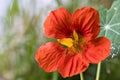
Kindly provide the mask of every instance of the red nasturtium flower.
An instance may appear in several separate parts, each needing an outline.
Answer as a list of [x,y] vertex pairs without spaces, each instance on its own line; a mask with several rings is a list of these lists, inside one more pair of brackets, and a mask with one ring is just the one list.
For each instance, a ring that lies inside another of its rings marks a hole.
[[103,37],[97,37],[100,31],[100,25],[99,27],[100,22],[99,15],[98,11],[90,7],[84,7],[82,8],[77,10],[72,14],[64,8],[60,8],[51,12],[45,21],[44,26],[44,34],[50,38],[56,38],[57,40],[57,42],[49,42],[41,46],[38,50],[36,54],[36,59],[39,64],[39,66],[45,70],[45,71],[50,72],[57,70],[63,77],[69,77],[80,73],[81,72],[85,71],[88,67],[90,63],[96,64],[102,61],[109,56],[110,52],[110,42],[107,38]]

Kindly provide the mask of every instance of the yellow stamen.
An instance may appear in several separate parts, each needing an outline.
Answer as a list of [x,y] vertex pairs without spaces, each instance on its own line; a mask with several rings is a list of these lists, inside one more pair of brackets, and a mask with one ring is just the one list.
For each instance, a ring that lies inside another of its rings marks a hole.
[[79,40],[77,32],[74,30],[73,32],[73,36],[76,42],[77,41]]
[[67,47],[72,49],[73,51],[78,52],[82,52],[82,45],[86,44],[86,41],[81,34],[77,35],[79,34],[74,30],[72,36],[72,38],[68,38],[58,39],[58,42],[65,46],[67,46]]
[[67,46],[68,47],[72,47],[73,46],[73,42],[72,38],[64,38],[62,39],[58,39],[58,43],[59,42],[63,45]]

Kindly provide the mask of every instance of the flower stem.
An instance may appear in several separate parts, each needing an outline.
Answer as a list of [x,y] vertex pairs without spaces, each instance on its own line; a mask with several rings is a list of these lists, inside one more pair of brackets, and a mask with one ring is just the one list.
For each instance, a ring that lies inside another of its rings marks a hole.
[[83,73],[81,71],[80,76],[80,80],[84,80]]
[[99,80],[101,67],[101,62],[100,62],[97,67],[96,79],[97,80]]
[[53,72],[52,79],[53,80],[58,80],[58,73],[57,72]]

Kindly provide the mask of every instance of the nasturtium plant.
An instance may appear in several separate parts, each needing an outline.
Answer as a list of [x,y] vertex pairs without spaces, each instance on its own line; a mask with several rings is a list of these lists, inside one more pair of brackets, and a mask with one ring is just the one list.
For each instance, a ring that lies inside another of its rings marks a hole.
[[[98,11],[91,7],[84,7],[80,9],[77,9],[74,13],[70,13],[67,9],[63,8],[59,8],[50,12],[49,16],[46,19],[44,23],[44,32],[47,37],[56,39],[56,42],[49,42],[40,46],[36,54],[35,58],[41,68],[42,68],[47,72],[52,72],[57,70],[62,76],[64,78],[66,78],[74,76],[79,74],[80,72],[80,76],[81,80],[84,80],[83,73],[81,72],[85,72],[90,64],[98,64],[97,69],[96,76],[96,80],[99,80],[100,72],[101,62],[109,56],[110,53],[110,51],[112,56],[118,54],[120,49],[119,50],[120,30],[120,19],[119,21],[120,15],[120,4],[119,6],[120,0],[118,0],[114,2],[112,6],[109,10],[107,10],[102,7],[100,7]],[[99,38],[97,35],[99,34]],[[110,48],[111,45],[111,50]],[[99,10],[99,14],[98,12]]]
[[111,43],[112,43],[111,48],[112,52],[111,53],[111,57],[112,57],[120,53],[120,7],[119,3],[120,5],[120,0],[118,0],[114,1],[114,2],[109,10],[104,9],[106,8],[100,7],[99,10],[100,19],[101,25],[100,23],[101,29],[100,36],[104,36],[110,39]]

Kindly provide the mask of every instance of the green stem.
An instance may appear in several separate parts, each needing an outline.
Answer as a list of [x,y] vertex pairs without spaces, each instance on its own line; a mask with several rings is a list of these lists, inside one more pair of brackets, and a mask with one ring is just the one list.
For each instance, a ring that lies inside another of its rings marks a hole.
[[84,80],[83,73],[81,71],[80,76],[80,80]]
[[97,80],[99,80],[101,67],[101,62],[100,62],[97,67],[96,79]]
[[58,80],[58,73],[57,72],[53,72],[52,80]]

